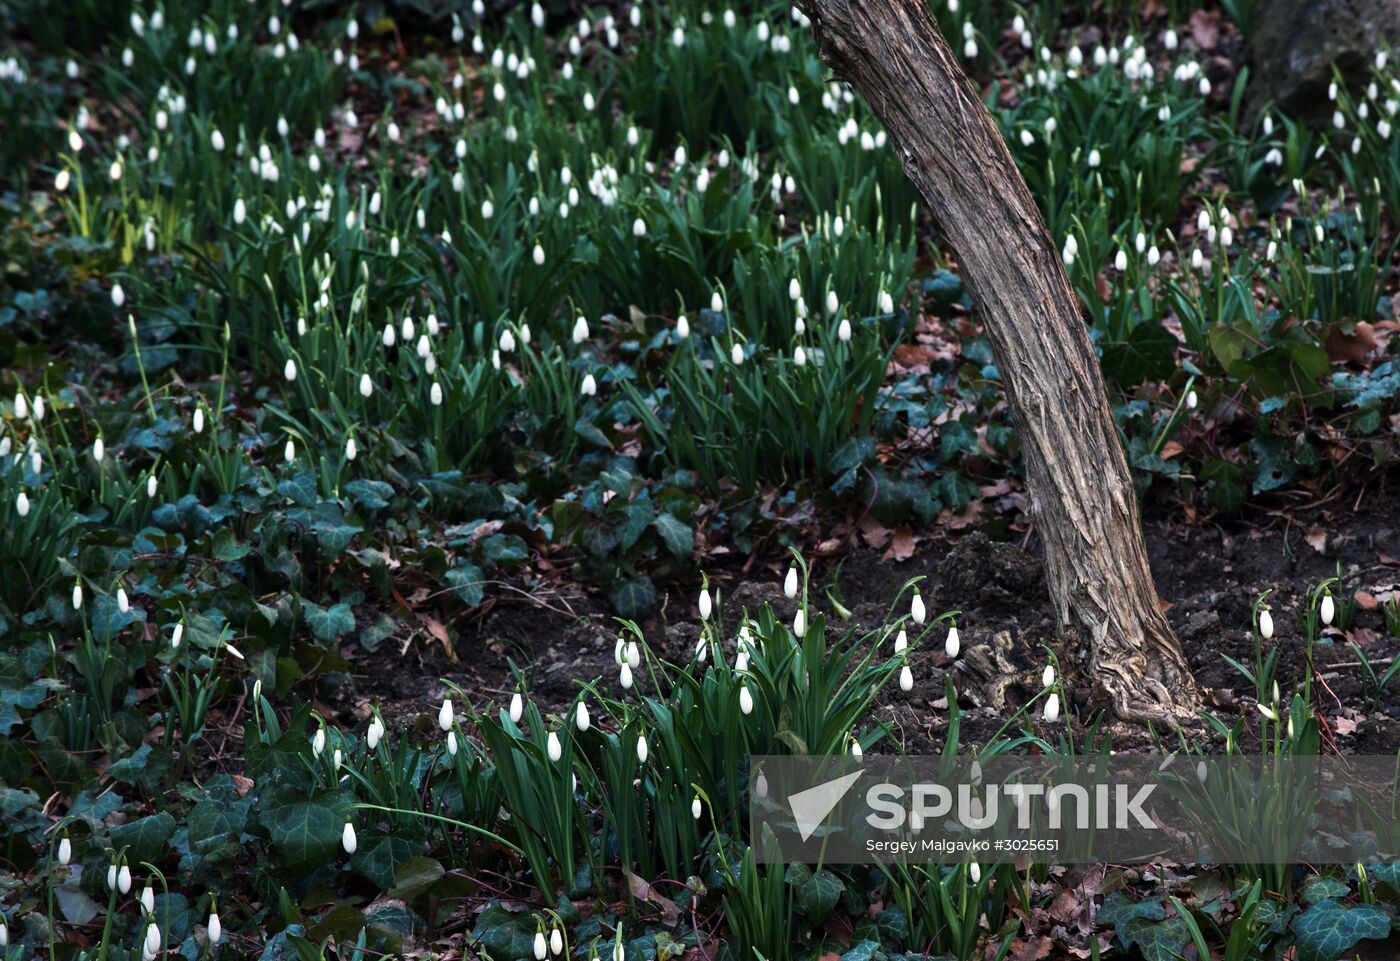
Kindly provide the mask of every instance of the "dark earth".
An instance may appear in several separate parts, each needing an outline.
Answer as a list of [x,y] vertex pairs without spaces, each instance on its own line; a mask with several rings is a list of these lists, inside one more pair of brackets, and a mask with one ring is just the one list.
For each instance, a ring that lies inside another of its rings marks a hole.
[[[1307,661],[1301,619],[1309,589],[1341,571],[1344,593],[1358,601],[1349,629],[1328,628],[1315,647],[1314,662],[1320,681],[1325,744],[1344,753],[1393,754],[1400,749],[1400,680],[1368,696],[1360,659],[1350,644],[1358,644],[1379,676],[1400,652],[1400,640],[1389,632],[1383,607],[1400,592],[1400,474],[1392,466],[1363,487],[1336,493],[1321,504],[1255,510],[1241,519],[1188,523],[1179,508],[1150,507],[1144,530],[1158,591],[1202,689],[1206,709],[1229,725],[1245,718],[1244,750],[1260,728],[1253,686],[1223,658],[1253,663],[1250,604],[1267,589],[1277,631],[1269,645],[1280,649],[1279,681],[1285,690],[1302,679]],[[354,683],[328,695],[327,714],[356,724],[375,702],[393,727],[411,726],[415,717],[435,714],[449,679],[471,694],[476,707],[507,701],[514,686],[511,663],[523,670],[529,692],[547,713],[564,711],[577,695],[578,682],[602,678],[602,689],[618,692],[613,650],[618,628],[606,599],[563,585],[556,594],[505,591],[485,612],[451,625],[455,659],[428,630],[386,641],[373,653],[346,646]],[[903,583],[918,576],[930,616],[956,609],[966,663],[999,632],[1009,632],[1011,658],[1021,670],[1038,677],[1055,634],[1037,537],[1022,521],[1028,533],[1014,542],[997,542],[978,531],[954,538],[941,528],[920,534],[911,557],[896,562],[867,547],[813,560],[810,595],[828,616],[828,631],[877,629]],[[886,721],[909,752],[941,750],[948,721],[943,679],[948,668],[942,626],[935,627],[911,659],[916,687],[907,695],[891,684],[866,728]],[[722,597],[723,624],[732,638],[743,608],[753,612],[767,601],[790,623],[796,604],[781,595],[788,559],[774,549],[771,557],[714,556],[704,569]],[[690,659],[698,632],[697,580],[662,592],[658,613],[640,625],[655,655],[678,664]],[[1088,692],[1072,685],[1068,715],[1077,746],[1096,724],[1115,749],[1174,748],[1178,734],[1107,720],[1088,704]],[[963,746],[984,744],[1001,731],[1025,690],[1009,689],[1006,710],[979,705],[976,685],[954,673],[961,701]],[[1065,734],[1064,723],[1046,724],[1037,705],[1009,731],[1028,726],[1051,743]],[[1223,751],[1223,740],[1202,721],[1183,730],[1208,752]],[[847,625],[834,616],[826,592],[832,590],[853,616]],[[641,671],[637,689],[648,689]]]

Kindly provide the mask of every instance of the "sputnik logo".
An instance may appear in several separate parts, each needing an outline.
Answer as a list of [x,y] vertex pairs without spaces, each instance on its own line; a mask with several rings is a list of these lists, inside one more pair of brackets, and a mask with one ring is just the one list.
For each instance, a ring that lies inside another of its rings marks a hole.
[[809,840],[825,819],[851,788],[864,772],[856,772],[831,780],[789,796],[788,803],[803,842]]

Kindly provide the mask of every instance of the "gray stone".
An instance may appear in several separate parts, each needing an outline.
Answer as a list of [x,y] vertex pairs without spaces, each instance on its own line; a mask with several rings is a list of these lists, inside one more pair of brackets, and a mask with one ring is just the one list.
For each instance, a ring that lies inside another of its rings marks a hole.
[[1327,90],[1335,64],[1350,84],[1364,83],[1376,51],[1382,46],[1400,44],[1400,0],[1256,0],[1248,42],[1251,71],[1251,105],[1257,110],[1269,101],[1288,114],[1306,114],[1326,110]]

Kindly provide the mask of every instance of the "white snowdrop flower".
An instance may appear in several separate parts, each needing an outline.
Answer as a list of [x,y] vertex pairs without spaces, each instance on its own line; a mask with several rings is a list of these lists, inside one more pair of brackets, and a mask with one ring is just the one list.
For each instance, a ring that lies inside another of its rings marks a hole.
[[1177,50],[1179,43],[1178,35],[1175,30],[1169,29],[1163,34],[1163,43],[1166,50]]
[[75,129],[69,131],[68,140],[69,149],[76,153],[80,152],[83,147],[83,140],[77,130]]
[[1190,262],[1193,269],[1199,270],[1203,269],[1204,259],[1202,251],[1197,247],[1192,253]]
[[284,366],[284,377],[289,383],[295,381],[297,376],[297,368],[293,359],[289,357]]
[[597,390],[597,384],[593,374],[588,372],[581,383],[580,392],[582,396],[596,396]]
[[[72,854],[72,847],[70,839],[65,835],[61,840],[58,849],[57,857],[60,865],[66,866],[70,863]],[[0,921],[0,926],[3,926],[3,921]]]
[[70,184],[71,178],[69,170],[65,168],[59,171],[54,180],[54,187],[57,192],[61,193],[66,192]]
[[533,250],[533,257],[534,263],[538,266],[543,266],[545,262],[545,253],[541,245],[536,244]]
[[833,316],[839,311],[839,300],[834,290],[829,290],[826,295],[826,301],[825,305],[827,314]]
[[789,281],[788,290],[788,295],[791,301],[795,302],[802,298],[802,293],[801,286],[797,278],[793,278]]
[[1120,272],[1126,271],[1128,264],[1127,256],[1125,250],[1119,249],[1115,255],[1114,264],[1115,269]]
[[512,331],[508,327],[502,331],[499,339],[498,346],[500,351],[504,353],[509,353],[515,350],[516,346],[516,340]]
[[1186,404],[1187,408],[1193,410],[1197,408],[1198,404],[1198,398],[1196,392],[1193,390],[1189,390],[1186,399]]
[[647,232],[646,222],[639,217],[634,220],[632,228],[633,235],[637,238],[641,238],[645,236]]
[[14,401],[14,415],[17,420],[25,420],[29,415],[29,405],[25,396],[21,393],[16,393]]
[[1146,250],[1147,244],[1147,239],[1144,233],[1139,232],[1136,236],[1134,242],[1135,249],[1138,254],[1142,254]]
[[1053,665],[1047,665],[1042,674],[1042,688],[1049,688],[1055,683],[1056,677],[1055,671]]
[[1274,722],[1278,722],[1278,714],[1273,708],[1261,702],[1256,705],[1260,714],[1267,719]]
[[960,652],[960,636],[957,627],[954,625],[949,629],[945,643],[945,653],[949,659],[956,659]]
[[452,702],[450,698],[444,698],[438,716],[438,723],[441,730],[448,731],[452,726],[454,715]]
[[105,444],[103,439],[100,435],[94,442],[92,448],[92,456],[96,462],[101,463],[105,457]]
[[16,499],[16,511],[19,517],[23,518],[28,516],[30,509],[30,502],[26,492],[20,491]]
[[1046,702],[1043,713],[1044,720],[1049,723],[1054,723],[1058,719],[1060,711],[1060,702],[1058,692],[1052,692]]
[[116,596],[118,608],[121,613],[127,613],[130,608],[129,598],[124,588],[118,588]]
[[579,316],[576,320],[572,333],[572,339],[575,344],[580,344],[587,340],[590,333],[589,326],[586,320],[583,316]]
[[750,690],[747,685],[742,685],[739,694],[739,704],[741,712],[746,716],[752,713],[754,706],[753,697]]
[[890,314],[894,312],[895,307],[893,298],[887,291],[881,290],[878,297],[878,308],[882,314]]
[[795,615],[792,628],[794,635],[798,638],[804,637],[806,630],[806,614],[804,608],[799,607]]
[[577,729],[581,732],[586,732],[591,725],[591,718],[586,704],[581,700],[577,704],[575,715],[575,721]]
[[903,654],[908,648],[908,643],[907,632],[902,629],[897,633],[894,642],[894,653],[897,655]]
[[649,750],[647,741],[645,735],[639,735],[637,740],[636,751],[639,763],[645,764],[648,758]]
[[[162,940],[159,928],[156,923],[152,922],[147,927],[144,942],[144,949],[143,954],[153,958],[157,955],[162,945]],[[152,892],[152,906],[154,903],[154,898]]]
[[703,806],[700,798],[697,794],[692,801],[691,808],[691,812],[694,820],[700,820],[703,812]]
[[443,392],[440,383],[435,382],[431,385],[430,392],[430,403],[434,406],[441,406],[443,402]]
[[245,202],[242,198],[238,198],[235,202],[233,210],[233,218],[236,225],[242,225],[246,219],[246,206]]
[[326,744],[326,735],[324,727],[318,727],[310,742],[313,752],[313,756],[319,757],[324,751]]
[[1206,77],[1202,76],[1198,83],[1198,92],[1201,97],[1207,96],[1211,93],[1212,87],[1210,80]]
[[925,623],[926,617],[926,608],[920,592],[916,588],[911,601],[911,617],[914,622],[921,625]]
[[550,935],[550,950],[552,954],[557,955],[562,953],[564,949],[562,931],[557,925],[552,928]]
[[556,731],[550,731],[547,738],[547,752],[549,759],[553,762],[559,762],[562,756],[562,746],[560,740]]
[[1278,247],[1277,242],[1271,240],[1266,248],[1265,259],[1271,262],[1276,259]]
[[458,750],[458,743],[455,731],[448,731],[446,739],[446,745],[449,756],[455,757]]
[[744,361],[744,353],[741,343],[735,342],[731,347],[730,355],[731,363],[735,366],[741,366]]
[[118,308],[122,307],[125,302],[125,293],[120,283],[117,283],[113,285],[110,295],[113,305]]
[[981,879],[981,868],[977,861],[972,861],[969,865],[969,877],[974,885],[979,884]]
[[1160,261],[1160,251],[1155,244],[1148,249],[1147,256],[1147,262],[1149,267],[1155,267]]
[[978,54],[978,45],[974,39],[967,39],[963,46],[963,55],[965,59],[972,60],[977,58]]
[[202,434],[205,423],[205,415],[202,407],[196,407],[192,418],[193,422],[192,426],[195,434]]
[[687,339],[690,335],[690,327],[686,316],[683,314],[677,319],[676,328],[676,334],[682,340]]
[[512,696],[508,710],[508,715],[512,722],[518,724],[523,716],[523,697],[519,691],[515,691]]
[[1219,233],[1221,247],[1228,248],[1232,245],[1233,239],[1233,230],[1227,225],[1222,228]]
[[1021,129],[1019,136],[1020,141],[1024,147],[1031,147],[1035,142],[1034,136],[1028,129]]
[[634,680],[632,667],[625,661],[620,665],[619,674],[619,684],[625,691],[631,688]]
[[345,823],[342,834],[342,846],[347,854],[353,855],[357,848],[357,838],[353,823],[348,819]]
[[1258,619],[1258,627],[1261,638],[1266,639],[1271,639],[1274,634],[1274,625],[1272,616],[1269,610],[1265,609],[1260,611]]
[[120,868],[117,875],[117,887],[120,893],[124,895],[129,893],[132,886],[132,876],[128,865],[123,863]]
[[1321,243],[1325,240],[1325,232],[1321,223],[1316,223],[1313,231],[1316,242]]
[[1321,600],[1319,608],[1319,612],[1321,620],[1324,625],[1331,625],[1335,614],[1335,606],[1330,592],[1325,594]]
[[838,338],[843,342],[850,342],[852,335],[852,330],[849,320],[843,318],[838,326]]
[[906,664],[901,667],[899,674],[899,685],[902,691],[906,693],[912,691],[914,685],[914,681],[911,668]]
[[698,608],[702,620],[708,620],[712,612],[712,601],[711,596],[707,589],[702,588],[698,601]]
[[287,463],[292,463],[295,459],[295,447],[294,440],[290,438],[287,439],[284,449],[284,458]]
[[118,870],[117,863],[113,863],[109,866],[106,878],[106,882],[109,890],[115,890],[117,886]]
[[1087,159],[1088,166],[1092,169],[1095,169],[1099,167],[1101,163],[1101,156],[1100,152],[1097,148],[1093,148],[1089,153]]
[[217,913],[211,910],[206,927],[208,940],[211,945],[217,945],[222,938],[222,925],[219,917]]
[[784,584],[783,588],[785,596],[790,599],[796,597],[798,589],[798,574],[796,565],[792,564],[789,568],[784,580]]
[[155,898],[153,886],[149,879],[139,898],[140,903],[147,914],[151,914],[154,910],[155,904]]

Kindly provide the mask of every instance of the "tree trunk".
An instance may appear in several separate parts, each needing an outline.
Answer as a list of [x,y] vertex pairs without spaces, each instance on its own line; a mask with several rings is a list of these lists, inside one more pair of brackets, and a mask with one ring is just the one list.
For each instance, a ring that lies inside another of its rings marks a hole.
[[923,0],[805,0],[825,62],[862,95],[886,127],[893,146],[955,252],[989,338],[1006,392],[1027,473],[1032,518],[1044,543],[1049,587],[1059,628],[1076,663],[1066,665],[1072,676],[1089,682],[1095,698],[1124,720],[1178,720],[1195,713],[1198,692],[1173,632],[1159,606],[1141,531],[1136,497],[1096,357],[1056,247],[990,113],[958,65]]

